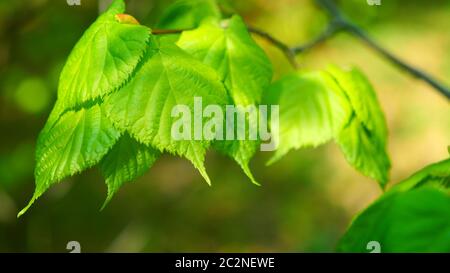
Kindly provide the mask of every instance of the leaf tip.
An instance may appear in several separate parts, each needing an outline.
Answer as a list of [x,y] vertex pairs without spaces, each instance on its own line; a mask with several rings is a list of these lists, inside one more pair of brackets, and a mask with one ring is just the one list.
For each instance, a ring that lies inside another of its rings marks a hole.
[[211,187],[212,186],[210,178],[206,175],[206,178],[204,175],[204,178],[206,182],[208,185],[209,186]]
[[100,212],[102,212],[110,202],[117,191],[117,189],[115,189],[111,186],[112,184],[108,177],[105,182],[106,182],[107,186],[107,196],[100,209]]
[[113,196],[108,194],[107,198],[105,200],[102,205],[100,209],[100,212],[102,212],[106,207],[108,205],[112,198],[112,197]]
[[201,175],[209,186],[211,186],[211,181],[203,165],[194,164],[194,167],[199,171]]
[[387,188],[387,186],[388,182],[389,182],[387,177],[379,180],[378,181],[378,182],[383,192],[386,192]]
[[38,196],[34,195],[27,205],[27,206],[25,207],[17,214],[17,218],[19,218],[27,212],[29,208],[33,205],[34,201],[38,198],[36,197]]
[[248,165],[241,165],[241,169],[242,168],[244,172],[250,180],[252,183],[253,184],[257,186],[261,186],[262,185],[258,182],[257,182],[249,168]]
[[266,166],[270,166],[272,165],[280,159],[278,156],[275,155],[271,157],[265,164]]

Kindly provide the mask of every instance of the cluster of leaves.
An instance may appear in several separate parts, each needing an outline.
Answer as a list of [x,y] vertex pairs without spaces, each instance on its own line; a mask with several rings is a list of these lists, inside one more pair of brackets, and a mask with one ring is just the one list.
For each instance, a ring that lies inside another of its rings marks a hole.
[[[23,214],[51,185],[98,164],[109,188],[105,205],[123,184],[133,180],[147,171],[162,153],[170,153],[188,159],[209,184],[210,180],[204,167],[205,153],[211,147],[233,158],[253,183],[258,184],[249,169],[249,164],[261,141],[241,140],[230,141],[174,140],[171,136],[171,129],[174,119],[171,115],[172,107],[181,104],[193,107],[195,97],[202,97],[204,104],[249,106],[262,104],[279,105],[279,134],[272,134],[279,146],[268,164],[277,161],[290,150],[317,146],[333,140],[338,144],[348,162],[363,174],[377,181],[383,188],[388,181],[390,162],[386,151],[387,126],[375,93],[366,77],[356,68],[345,70],[332,65],[322,71],[296,71],[272,83],[272,66],[266,54],[251,37],[243,20],[237,14],[224,19],[214,0],[181,0],[169,7],[156,27],[166,29],[190,29],[174,35],[154,35],[149,27],[140,25],[135,18],[126,14],[124,0],[116,0],[86,31],[72,51],[60,76],[57,101],[38,139],[35,170],[36,190],[28,206],[18,214]],[[446,160],[426,168],[390,190],[356,218],[339,245],[338,250],[365,252],[367,241],[380,241],[384,251],[449,251],[450,239],[449,221],[450,205],[449,193],[450,161]],[[255,125],[247,119],[246,127]]]
[[[151,167],[161,153],[170,153],[189,159],[209,184],[210,182],[204,164],[206,150],[211,147],[233,158],[241,167],[253,183],[258,184],[248,166],[258,147],[259,141],[246,140],[222,141],[187,140],[175,141],[171,136],[171,126],[174,121],[171,112],[172,107],[179,104],[193,106],[194,97],[202,97],[204,104],[254,106],[263,102],[280,106],[280,137],[274,136],[281,145],[271,161],[277,160],[290,149],[318,145],[334,138],[338,142],[347,160],[364,174],[376,179],[383,185],[387,182],[389,160],[386,151],[386,125],[374,92],[367,80],[356,70],[344,71],[334,66],[323,72],[295,73],[272,83],[272,66],[266,54],[251,37],[243,20],[237,15],[224,19],[215,1],[177,1],[163,15],[157,27],[190,29],[178,35],[156,36],[148,27],[140,25],[131,15],[124,14],[126,6],[122,0],[116,0],[86,31],[72,51],[61,74],[56,105],[38,139],[35,171],[36,189],[31,201],[21,214],[54,183],[98,164],[105,178],[108,189],[106,204],[121,185],[141,175]],[[246,118],[246,127],[256,126]]]

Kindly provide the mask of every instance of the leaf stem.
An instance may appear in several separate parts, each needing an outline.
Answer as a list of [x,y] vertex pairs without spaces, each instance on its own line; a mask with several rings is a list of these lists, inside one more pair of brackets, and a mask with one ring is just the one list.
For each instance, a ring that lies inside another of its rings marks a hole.
[[299,64],[296,60],[296,55],[295,48],[292,48],[287,45],[281,41],[274,37],[268,33],[259,29],[249,26],[248,25],[248,29],[250,33],[253,33],[263,38],[282,51],[291,64],[294,68],[299,68]]
[[178,34],[184,32],[182,31],[187,31],[192,29],[153,29],[152,28],[151,33],[155,35],[173,34]]

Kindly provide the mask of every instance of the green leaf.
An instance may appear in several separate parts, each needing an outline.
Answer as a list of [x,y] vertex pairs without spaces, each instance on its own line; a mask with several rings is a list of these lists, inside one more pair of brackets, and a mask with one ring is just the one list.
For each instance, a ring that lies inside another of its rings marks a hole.
[[164,29],[187,29],[194,28],[199,26],[201,21],[208,17],[221,18],[221,13],[219,8],[215,0],[180,0],[175,2],[166,9],[159,20],[157,27]]
[[341,130],[336,139],[344,155],[348,162],[365,175],[370,177],[378,181],[383,188],[388,180],[388,172],[390,168],[390,161],[386,151],[387,133],[387,128],[383,113],[376,97],[376,95],[371,85],[361,72],[354,68],[348,71],[345,71],[336,67],[330,67],[328,71],[347,96],[353,110],[353,112],[345,127]]
[[36,199],[42,195],[51,185],[56,183],[67,177],[71,176],[97,164],[108,152],[119,138],[120,134],[106,117],[103,108],[97,105],[95,105],[88,109],[82,109],[78,111],[70,111],[64,114],[53,127],[45,134],[41,136],[41,140],[38,144],[37,151],[35,175],[36,184],[36,188],[33,196],[27,207],[20,212],[19,216],[26,212]]
[[450,178],[450,158],[426,167],[405,180],[395,185],[355,219],[338,246],[338,251],[351,252],[360,252],[365,251],[365,242],[372,241],[377,241],[381,244],[382,252],[448,252],[450,248],[450,204],[450,193],[448,189]]
[[132,23],[131,16],[122,14],[125,10],[124,0],[115,0],[107,10],[88,28],[72,50],[61,73],[58,89],[58,101],[49,119],[47,129],[53,125],[64,111],[73,110],[102,97],[120,88],[130,78],[145,52],[150,35],[150,29],[144,26]]
[[384,146],[380,144],[378,140],[368,131],[366,129],[357,118],[353,115],[350,121],[344,129],[339,134],[337,140],[345,157],[348,162],[365,175],[378,181],[383,188],[388,180],[388,171],[390,167],[390,162]]
[[450,158],[442,161],[428,166],[413,175],[409,178],[404,181],[393,186],[388,192],[407,191],[425,185],[432,185],[436,187],[449,188],[450,186]]
[[279,159],[291,149],[296,149],[308,146],[314,147],[329,141],[334,138],[338,143],[348,162],[365,175],[377,180],[384,187],[388,180],[388,171],[390,167],[390,162],[386,150],[387,128],[385,120],[374,91],[367,79],[356,69],[345,71],[335,67],[330,67],[327,72],[288,75],[272,85],[267,95],[271,104],[280,103],[280,120],[279,147],[269,164]]
[[350,227],[339,243],[337,250],[341,252],[369,252],[366,245],[371,241],[375,241],[379,243],[381,247],[381,252],[450,252],[450,197],[448,191],[443,191],[429,186],[425,186],[404,192],[397,192],[383,196],[363,212],[355,219]]
[[[255,42],[250,35],[244,22],[239,16],[233,16],[230,20],[226,20],[221,22],[217,20],[205,20],[198,29],[183,32],[177,44],[183,49],[195,57],[216,70],[219,74],[232,100],[235,105],[244,106],[255,105],[260,102],[263,90],[268,87],[272,77],[272,67],[268,58],[264,52]],[[257,149],[259,142],[255,141],[240,141],[236,140],[229,143],[222,143],[215,146],[218,150],[233,158],[241,167],[254,184],[258,184],[253,177],[248,166],[250,160],[253,156]],[[246,128],[252,125],[246,119]]]
[[352,68],[349,70],[344,70],[334,66],[330,66],[327,70],[335,79],[339,86],[343,89],[351,104],[357,118],[367,130],[369,132],[375,136],[373,137],[383,145],[386,145],[387,133],[387,127],[383,112],[379,104],[375,91],[368,80],[358,68]]
[[272,67],[270,62],[264,51],[257,45],[248,32],[245,24],[240,17],[235,15],[229,20],[220,22],[216,20],[210,20],[206,21],[197,29],[184,32],[177,43],[181,48],[218,71],[232,99],[235,104],[245,106],[260,103],[262,92],[270,83],[272,76]]
[[171,43],[162,43],[156,38],[145,56],[142,66],[133,79],[119,91],[106,98],[105,103],[109,115],[118,128],[126,129],[134,137],[141,142],[164,151],[183,156],[190,160],[209,184],[210,182],[204,167],[204,161],[205,151],[210,141],[195,140],[192,136],[192,140],[175,140],[171,134],[172,125],[178,120],[170,115],[175,105],[186,105],[191,111],[192,120],[194,119],[192,112],[194,108],[194,97],[201,97],[204,105],[216,104],[223,105],[227,102],[227,94],[216,72],[212,69],[193,58]]
[[278,104],[280,113],[279,121],[280,127],[279,132],[279,136],[274,135],[279,145],[273,157],[268,163],[270,164],[278,160],[290,150],[306,147],[315,147],[327,142],[337,135],[343,127],[350,115],[351,111],[346,98],[340,89],[336,85],[328,74],[323,72],[317,72],[301,73],[297,73],[286,76],[271,85],[266,95],[268,104]]
[[108,194],[102,209],[107,204],[122,185],[133,180],[142,175],[150,168],[159,156],[159,152],[153,148],[138,142],[129,136],[126,132],[118,141],[107,155],[103,159],[100,164],[101,170],[105,178],[108,189]]

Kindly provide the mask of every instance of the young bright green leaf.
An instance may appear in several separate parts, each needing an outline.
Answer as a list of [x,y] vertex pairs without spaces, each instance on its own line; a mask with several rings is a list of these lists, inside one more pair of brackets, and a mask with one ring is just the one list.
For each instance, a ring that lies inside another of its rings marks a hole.
[[37,148],[37,160],[35,172],[36,188],[33,196],[27,207],[20,212],[19,217],[30,207],[34,201],[44,193],[51,185],[56,183],[67,177],[71,176],[97,164],[108,152],[119,138],[120,134],[105,115],[103,108],[97,104],[88,109],[82,109],[78,111],[70,111],[64,114],[52,128],[45,134],[43,134]]
[[404,192],[396,192],[392,194],[386,194],[365,210],[353,221],[350,227],[339,243],[337,250],[341,252],[371,252],[368,248],[368,243],[374,241],[380,243],[380,252],[450,252],[450,197],[449,192],[428,186],[424,186]]
[[125,11],[125,5],[123,0],[115,0],[106,12],[101,15],[84,33],[71,52],[61,73],[58,90],[58,102],[49,119],[49,125],[52,126],[64,111],[76,109],[85,104],[102,97],[116,90],[126,82],[131,76],[145,52],[150,35],[150,29],[144,26],[131,23],[130,16],[121,14]]
[[258,104],[261,100],[261,96],[263,91],[270,83],[272,76],[272,67],[270,61],[263,50],[257,45],[250,35],[245,24],[240,17],[235,15],[229,20],[220,22],[216,20],[211,20],[205,21],[198,29],[183,32],[177,43],[181,48],[218,71],[232,99],[235,104],[245,106],[253,104]]
[[321,72],[317,72],[301,73],[297,73],[286,76],[271,85],[266,95],[268,104],[278,104],[280,108],[280,125],[279,136],[272,136],[278,139],[279,146],[269,163],[270,164],[278,160],[290,150],[306,147],[314,147],[326,143],[338,134],[349,118],[351,109],[346,98],[340,89],[335,84],[332,79],[327,73]]
[[353,111],[350,119],[338,135],[336,139],[348,162],[365,175],[377,180],[383,188],[388,180],[388,172],[390,168],[390,161],[386,151],[387,133],[387,128],[384,116],[373,89],[368,81],[361,72],[356,69],[345,71],[336,67],[331,67],[328,71],[333,77],[348,98]]
[[273,100],[269,103],[280,103],[280,126],[279,147],[274,156],[269,163],[276,161],[291,149],[323,144],[333,138],[338,142],[348,162],[364,174],[376,180],[383,186],[387,183],[390,163],[386,150],[387,129],[385,120],[374,91],[367,79],[357,70],[345,71],[333,66],[328,72],[290,75],[273,84],[267,96]]
[[221,14],[220,10],[215,0],[178,0],[168,7],[162,15],[158,22],[157,27],[163,29],[187,29],[194,28],[199,26],[202,20],[209,17],[220,18]]
[[338,135],[337,140],[344,155],[348,162],[365,175],[378,181],[383,188],[388,180],[388,171],[390,167],[390,162],[387,154],[385,150],[386,149],[374,135],[370,133],[358,119],[353,115],[350,121],[344,129]]
[[193,58],[173,44],[161,42],[155,39],[143,60],[143,65],[132,80],[119,91],[106,98],[105,102],[108,114],[117,126],[127,130],[134,137],[141,142],[164,151],[183,156],[190,160],[203,176],[208,183],[210,182],[204,167],[204,161],[205,151],[209,144],[209,141],[195,140],[192,131],[191,140],[175,140],[171,134],[172,125],[179,119],[170,116],[175,105],[186,105],[190,110],[192,121],[194,120],[194,97],[201,97],[205,106],[211,104],[224,105],[227,101],[227,94],[216,72],[212,69]]
[[375,92],[371,84],[361,71],[356,68],[352,68],[349,70],[343,70],[336,66],[330,66],[327,70],[335,79],[339,86],[343,89],[349,100],[357,118],[371,134],[374,134],[374,138],[384,146],[386,145],[387,133],[387,127],[383,112],[379,103]]
[[133,180],[142,175],[149,169],[159,156],[160,153],[156,149],[140,143],[135,140],[126,133],[117,141],[117,142],[108,154],[103,159],[100,164],[101,170],[105,178],[108,189],[108,195],[103,207],[107,204],[122,185]]
[[450,188],[450,158],[445,160],[435,163],[426,167],[413,175],[404,181],[393,186],[388,192],[407,191],[425,185],[432,185],[438,187],[446,188]]
[[[234,16],[229,20],[220,22],[217,20],[206,20],[198,29],[183,32],[177,44],[183,49],[206,64],[214,68],[220,75],[231,98],[235,105],[246,106],[258,104],[261,100],[261,96],[263,91],[270,83],[272,76],[272,67],[268,58],[264,52],[255,42],[250,35],[244,22],[239,16]],[[235,160],[254,183],[257,183],[250,171],[248,165],[250,160],[256,151],[258,145],[258,141],[227,141],[231,143],[219,144],[215,146],[221,151],[235,159]],[[246,119],[246,129],[250,126],[249,121]]]

